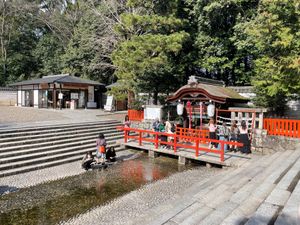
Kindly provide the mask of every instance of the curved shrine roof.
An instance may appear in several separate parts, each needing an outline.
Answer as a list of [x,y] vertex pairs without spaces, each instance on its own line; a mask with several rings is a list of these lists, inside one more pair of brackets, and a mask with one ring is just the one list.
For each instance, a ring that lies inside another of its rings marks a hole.
[[200,83],[191,83],[193,84],[189,84],[185,85],[175,92],[172,96],[168,98],[168,101],[176,101],[183,98],[188,97],[193,98],[191,97],[203,96],[210,100],[221,103],[225,103],[228,101],[246,102],[249,100],[238,93],[232,89],[221,86],[208,84]]

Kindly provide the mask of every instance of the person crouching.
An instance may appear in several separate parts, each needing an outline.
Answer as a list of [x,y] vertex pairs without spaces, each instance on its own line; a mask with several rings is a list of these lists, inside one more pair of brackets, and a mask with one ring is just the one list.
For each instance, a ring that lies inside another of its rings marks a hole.
[[89,153],[88,151],[82,160],[82,168],[86,170],[89,170],[91,167],[92,162],[93,164],[94,159],[91,151],[89,151]]
[[106,157],[107,161],[111,162],[115,162],[116,160],[116,153],[114,147],[109,147],[106,153]]

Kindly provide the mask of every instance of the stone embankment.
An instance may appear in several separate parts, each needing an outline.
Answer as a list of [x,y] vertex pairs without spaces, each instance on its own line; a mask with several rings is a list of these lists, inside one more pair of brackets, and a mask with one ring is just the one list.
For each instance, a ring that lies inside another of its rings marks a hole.
[[199,180],[187,187],[181,184],[187,182],[188,176],[196,176],[200,171],[190,171],[175,175],[167,179],[153,183],[116,200],[107,205],[94,209],[67,222],[66,224],[106,224],[110,223],[117,224],[166,224],[170,225],[183,224],[191,225],[192,224],[207,225],[211,224],[234,225],[242,224],[251,225],[257,224],[294,225],[299,224],[300,218],[300,211],[299,207],[300,197],[300,146],[298,145],[296,150],[289,150],[268,155],[254,157],[240,167],[227,169],[221,171],[213,177]]

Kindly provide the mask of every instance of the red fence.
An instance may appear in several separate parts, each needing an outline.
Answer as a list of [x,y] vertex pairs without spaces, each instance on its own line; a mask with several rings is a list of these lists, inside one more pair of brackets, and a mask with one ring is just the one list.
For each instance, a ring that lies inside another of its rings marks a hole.
[[[193,142],[193,138],[191,141],[190,138],[190,137],[197,138],[208,138],[209,134],[209,132],[208,130],[204,130],[194,129],[186,128],[176,127],[176,134],[179,135],[179,139],[181,140],[186,139],[188,141],[189,141]],[[201,141],[200,143],[202,143]],[[183,138],[184,137],[186,138]]]
[[285,136],[297,138],[300,138],[300,120],[279,119],[277,119],[265,118],[264,121],[264,129],[266,129],[269,135]]
[[[189,136],[182,135],[178,134],[174,134],[158,132],[133,128],[125,128],[120,126],[115,129],[124,130],[124,142],[127,143],[129,139],[133,139],[138,141],[140,147],[144,143],[142,142],[147,142],[154,143],[155,149],[158,149],[159,145],[164,145],[173,147],[174,153],[177,153],[178,148],[191,149],[195,151],[195,156],[198,157],[200,151],[212,153],[220,155],[220,161],[223,162],[224,160],[224,144],[238,146],[243,146],[243,144],[235,142],[219,140]],[[200,146],[200,143],[204,143],[208,144],[209,142],[220,143],[220,149],[209,149],[208,146]],[[166,136],[170,139],[167,141],[163,141],[158,138],[162,136]],[[185,143],[188,139],[190,143]],[[130,135],[127,134],[130,132]]]
[[142,121],[144,118],[144,113],[143,111],[135,110],[128,110],[128,114],[129,120],[134,121]]

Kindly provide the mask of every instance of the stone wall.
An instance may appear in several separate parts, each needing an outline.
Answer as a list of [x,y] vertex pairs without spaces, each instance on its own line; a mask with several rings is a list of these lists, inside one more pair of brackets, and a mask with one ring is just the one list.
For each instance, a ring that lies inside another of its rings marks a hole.
[[273,153],[279,151],[291,150],[295,150],[296,149],[296,145],[300,143],[300,139],[281,136],[275,136],[267,135],[267,131],[266,130],[256,129],[253,134],[252,141],[252,151],[255,152],[263,154],[268,154]]
[[131,121],[131,128],[135,128],[148,130],[152,130],[152,125],[153,121],[148,120],[146,121],[141,122]]

